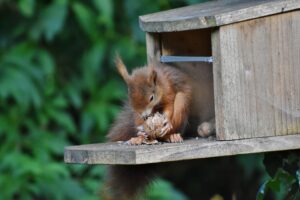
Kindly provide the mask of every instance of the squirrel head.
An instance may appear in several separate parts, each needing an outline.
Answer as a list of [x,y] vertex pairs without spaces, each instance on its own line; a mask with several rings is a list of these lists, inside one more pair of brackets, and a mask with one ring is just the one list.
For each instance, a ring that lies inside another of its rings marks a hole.
[[118,55],[116,59],[116,64],[118,71],[126,83],[128,87],[128,91],[129,101],[131,105],[135,112],[141,116],[141,118],[146,119],[155,112],[159,110],[160,104],[162,97],[163,93],[162,91],[161,84],[158,78],[159,75],[156,69],[155,64],[151,64],[147,66],[135,69],[130,76],[125,66],[122,61]]

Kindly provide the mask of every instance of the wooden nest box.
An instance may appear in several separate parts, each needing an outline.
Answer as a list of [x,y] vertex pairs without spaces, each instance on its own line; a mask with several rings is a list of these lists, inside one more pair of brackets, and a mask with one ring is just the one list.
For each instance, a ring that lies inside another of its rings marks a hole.
[[300,134],[300,9],[300,0],[257,0],[247,1],[243,0],[227,1],[214,1],[187,7],[146,15],[140,17],[140,26],[146,33],[148,58],[157,59],[164,62],[182,61],[186,60],[195,61],[200,60],[208,62],[212,59],[217,137],[220,140],[227,140],[296,134]]
[[201,67],[201,62],[211,62],[210,67],[213,78],[213,83],[217,140],[201,139],[188,140],[181,143],[154,145],[129,146],[114,143],[73,146],[65,148],[65,162],[70,163],[105,164],[141,164],[221,156],[293,149],[300,149],[300,0],[219,0],[142,16],[140,18],[140,26],[146,32],[147,54],[149,59],[179,64],[183,61],[196,63],[196,67]]

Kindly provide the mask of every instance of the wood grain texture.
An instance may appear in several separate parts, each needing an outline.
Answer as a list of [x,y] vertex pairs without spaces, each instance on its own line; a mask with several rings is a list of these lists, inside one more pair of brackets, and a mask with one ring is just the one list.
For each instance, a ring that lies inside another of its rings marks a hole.
[[223,90],[222,85],[223,87],[222,80],[222,68],[221,61],[220,40],[220,34],[219,30],[214,30],[216,31],[213,31],[211,36],[212,46],[213,66],[213,76],[214,96],[215,116],[217,139],[222,140],[224,140],[225,136],[225,131],[224,127],[225,127],[224,123],[226,123],[224,113]]
[[300,10],[287,13],[265,17],[220,27],[219,31],[213,39],[213,53],[215,62],[214,67],[216,97],[216,107],[218,138],[224,140],[292,134],[300,134],[300,71]]
[[162,55],[161,48],[160,34],[156,33],[146,33],[146,43],[147,59],[148,63],[152,61],[153,59],[159,61],[160,59],[161,53]]
[[166,11],[140,16],[139,20],[141,29],[147,32],[168,32],[189,30],[206,28],[211,27],[217,27],[219,26],[252,19],[298,9],[300,8],[300,0],[227,0],[220,0],[218,1],[213,1]]
[[300,149],[300,135],[287,135],[289,136],[284,136],[260,138],[247,139],[230,141],[220,141],[204,139],[196,139],[186,140],[182,143],[166,143],[155,145],[151,145],[129,146],[124,144],[110,143],[94,144],[75,146],[70,146],[65,148],[64,160],[67,163],[98,164],[121,164],[128,165],[143,164],[164,162],[204,158],[245,154],[263,152],[278,151],[294,149]]

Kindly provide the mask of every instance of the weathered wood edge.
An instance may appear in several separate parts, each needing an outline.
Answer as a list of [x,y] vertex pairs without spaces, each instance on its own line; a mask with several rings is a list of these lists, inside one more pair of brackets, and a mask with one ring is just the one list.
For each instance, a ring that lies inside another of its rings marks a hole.
[[244,8],[240,8],[229,10],[225,10],[219,14],[209,13],[205,15],[201,14],[187,17],[188,16],[180,17],[180,13],[188,13],[190,8],[194,6],[199,6],[199,9],[201,9],[201,5],[208,4],[214,2],[208,2],[196,5],[189,6],[155,13],[141,16],[139,17],[139,21],[140,27],[143,31],[148,32],[168,32],[190,30],[207,28],[219,26],[247,20],[271,15],[279,13],[282,13],[298,9],[300,9],[300,0],[285,0],[283,1],[266,1],[258,2],[258,4],[248,7]]
[[147,62],[150,63],[155,60],[159,61],[162,53],[161,54],[161,49],[160,34],[158,33],[146,33],[146,44],[147,58]]
[[212,54],[214,62],[213,63],[213,69],[214,93],[214,97],[216,120],[216,131],[217,135],[216,136],[218,140],[225,140],[225,135],[224,122],[225,124],[224,117],[224,97],[222,85],[223,85],[222,70],[221,54],[220,41],[220,30],[218,29],[213,31],[211,35],[212,49]]
[[260,138],[247,139],[228,141],[220,141],[205,139],[196,139],[186,140],[182,143],[173,144],[167,143],[151,146],[147,145],[135,146],[129,146],[124,144],[112,143],[108,143],[73,146],[65,147],[64,160],[67,163],[96,164],[120,164],[127,165],[144,164],[174,161],[205,158],[225,156],[245,154],[265,152],[289,150],[294,149],[300,149],[300,135],[287,135],[285,136],[280,136]]

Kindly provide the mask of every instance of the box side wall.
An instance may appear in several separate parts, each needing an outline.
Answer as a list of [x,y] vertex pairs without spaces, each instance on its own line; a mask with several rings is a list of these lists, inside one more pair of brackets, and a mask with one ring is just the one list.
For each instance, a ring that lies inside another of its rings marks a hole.
[[214,68],[217,127],[219,139],[225,140],[258,137],[294,134],[300,133],[300,42],[300,11],[295,11],[287,13],[256,19],[220,27],[217,37],[213,37],[213,45],[213,54],[215,58]]
[[224,122],[225,124],[224,111],[223,96],[224,96],[223,92],[222,75],[221,55],[220,46],[220,32],[218,28],[217,30],[213,31],[211,35],[212,46],[213,66],[213,71],[214,91],[215,112],[216,129],[216,133],[217,139],[222,140],[226,139],[225,131],[225,127]]

